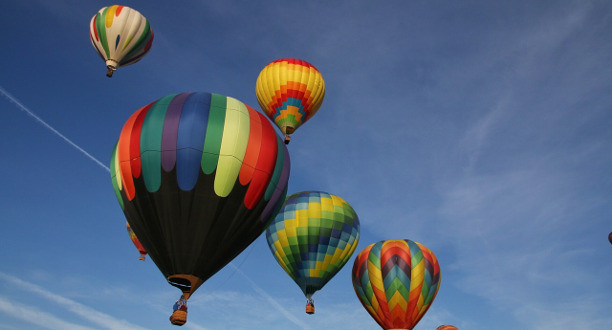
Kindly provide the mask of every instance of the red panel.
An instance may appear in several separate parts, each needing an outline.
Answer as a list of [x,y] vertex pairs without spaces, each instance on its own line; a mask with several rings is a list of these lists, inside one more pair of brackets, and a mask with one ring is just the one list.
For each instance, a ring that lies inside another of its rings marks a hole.
[[[134,124],[138,121],[140,116],[144,117],[151,104],[140,109],[130,116],[123,127],[118,141],[116,157],[118,158],[122,181],[126,195],[130,201],[134,199],[135,195],[135,188],[133,180],[132,168],[135,168],[131,161],[133,153],[132,138]],[[140,173],[140,164],[138,164],[138,170]],[[143,125],[141,120],[140,127]],[[138,157],[138,162],[140,162],[140,158]],[[137,147],[139,150],[139,145]]]
[[276,164],[278,151],[278,138],[272,126],[263,115],[250,108],[248,109],[258,116],[261,123],[262,130],[261,137],[261,141],[257,163],[254,174],[246,194],[245,197],[245,206],[250,209],[253,208],[262,197],[271,179]]
[[94,20],[93,24],[94,34],[97,42],[98,41],[99,41],[98,33],[97,28],[97,20],[98,16],[97,13],[95,17],[94,15]]
[[251,180],[253,176],[259,155],[261,146],[262,124],[259,116],[255,113],[257,112],[247,105],[247,108],[249,112],[250,124],[250,132],[246,151],[240,171],[239,176],[239,183],[246,186]]
[[142,168],[140,154],[140,141],[142,128],[145,117],[147,113],[150,108],[154,102],[142,108],[143,111],[139,111],[139,114],[135,121],[131,131],[130,142],[130,160],[131,164],[132,174],[135,179],[140,177]]

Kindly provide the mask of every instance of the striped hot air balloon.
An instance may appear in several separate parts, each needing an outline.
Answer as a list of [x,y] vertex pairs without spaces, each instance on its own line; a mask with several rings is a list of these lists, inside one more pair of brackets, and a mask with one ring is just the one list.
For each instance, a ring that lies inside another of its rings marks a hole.
[[111,77],[114,71],[120,66],[124,66],[137,62],[150,50],[154,36],[153,32],[147,19],[137,11],[126,6],[114,5],[100,9],[98,13],[91,18],[90,25],[90,40],[95,49],[105,62],[107,67],[107,76]]
[[324,192],[316,191],[308,191],[294,194],[288,197],[279,212],[266,230],[266,236],[269,247],[273,255],[279,264],[301,289],[308,300],[306,312],[310,314],[314,314],[314,305],[312,299],[312,295],[319,290],[343,267],[350,258],[358,244],[360,224],[357,215],[351,206],[341,197]]
[[[208,93],[183,93],[166,96],[136,111],[124,125],[111,159],[111,177],[116,196],[132,229],[152,259],[171,285],[181,289],[185,301],[205,281],[232,260],[262,233],[274,212],[279,209],[285,197],[289,174],[289,157],[287,149],[269,121],[260,113],[234,98]],[[174,313],[173,324],[184,324],[186,313],[180,320]],[[176,313],[187,312],[178,308]]]
[[289,143],[290,135],[317,112],[321,105],[325,94],[325,84],[321,73],[311,64],[303,60],[291,58],[284,58],[269,63],[260,73],[256,82],[256,95],[261,108],[266,114],[279,128],[285,136],[285,143]]
[[420,243],[409,240],[400,239],[382,241],[370,245],[360,252],[356,258],[353,266],[352,277],[353,286],[358,297],[364,307],[380,326],[385,329],[413,329],[427,311],[436,296],[440,282],[440,268],[436,257],[431,251]]

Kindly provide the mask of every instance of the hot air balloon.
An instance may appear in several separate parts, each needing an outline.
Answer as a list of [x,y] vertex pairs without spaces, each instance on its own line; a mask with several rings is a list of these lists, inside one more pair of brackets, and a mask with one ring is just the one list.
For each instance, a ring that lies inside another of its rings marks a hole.
[[129,236],[133,243],[140,253],[139,261],[140,260],[145,260],[145,257],[147,253],[146,251],[134,233],[130,226],[128,222],[126,220],[126,225],[128,233]]
[[354,262],[352,273],[353,286],[358,297],[362,304],[368,312],[383,329],[413,329],[429,308],[435,297],[439,288],[440,278],[440,271],[437,259],[431,251],[420,243],[409,240],[400,239],[381,241],[370,245],[360,252]]
[[436,330],[458,330],[458,328],[452,325],[442,325],[438,327],[437,326]]
[[303,292],[307,299],[306,313],[314,314],[314,304],[311,296],[323,287],[347,262],[356,248],[359,238],[360,223],[357,215],[351,206],[340,197],[319,191],[308,191],[294,194],[288,197],[279,212],[266,230],[266,236],[269,247],[276,260],[289,276],[293,279]]
[[300,59],[284,58],[269,63],[260,73],[256,82],[256,95],[261,108],[266,114],[280,129],[285,136],[285,143],[289,144],[291,134],[316,113],[322,104],[325,92],[325,84],[321,74],[313,65]]
[[107,76],[112,77],[113,73],[118,67],[128,65],[137,62],[150,50],[154,36],[148,20],[137,11],[126,6],[114,5],[100,9],[98,13],[93,16],[90,22],[90,40],[98,53],[106,63],[107,69]]
[[610,232],[608,236],[609,241],[612,245],[612,232]]
[[[111,158],[111,177],[116,196],[132,229],[153,261],[170,284],[180,289],[185,303],[198,287],[240,253],[263,232],[272,216],[280,207],[285,197],[290,168],[288,151],[271,124],[262,114],[234,98],[208,93],[180,93],[166,96],[136,111],[125,123]],[[177,308],[170,320],[179,326],[186,321],[186,308]]]

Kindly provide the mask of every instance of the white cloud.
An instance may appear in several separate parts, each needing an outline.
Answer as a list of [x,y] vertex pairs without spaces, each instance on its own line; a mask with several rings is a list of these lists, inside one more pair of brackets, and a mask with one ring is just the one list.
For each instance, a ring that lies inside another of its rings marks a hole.
[[65,297],[51,292],[39,286],[22,280],[13,276],[0,272],[0,279],[1,279],[21,289],[37,295],[50,301],[93,323],[94,323],[103,328],[112,329],[145,329],[124,320],[120,320]]
[[[78,325],[61,319],[49,313],[40,310],[35,307],[18,303],[12,299],[8,299],[0,296],[0,311],[10,316],[25,322],[42,328],[51,329],[82,330],[93,329],[89,327]],[[19,328],[26,328],[28,327],[22,324]]]

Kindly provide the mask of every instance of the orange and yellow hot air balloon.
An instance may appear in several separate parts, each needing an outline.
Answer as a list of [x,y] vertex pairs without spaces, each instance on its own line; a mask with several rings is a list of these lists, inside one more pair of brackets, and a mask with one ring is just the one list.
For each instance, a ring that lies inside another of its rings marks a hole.
[[279,128],[285,136],[285,143],[289,143],[290,135],[317,112],[321,105],[325,94],[325,84],[321,73],[311,64],[303,60],[292,58],[283,58],[272,62],[265,66],[258,76],[256,84],[256,96],[262,109],[266,114]]

